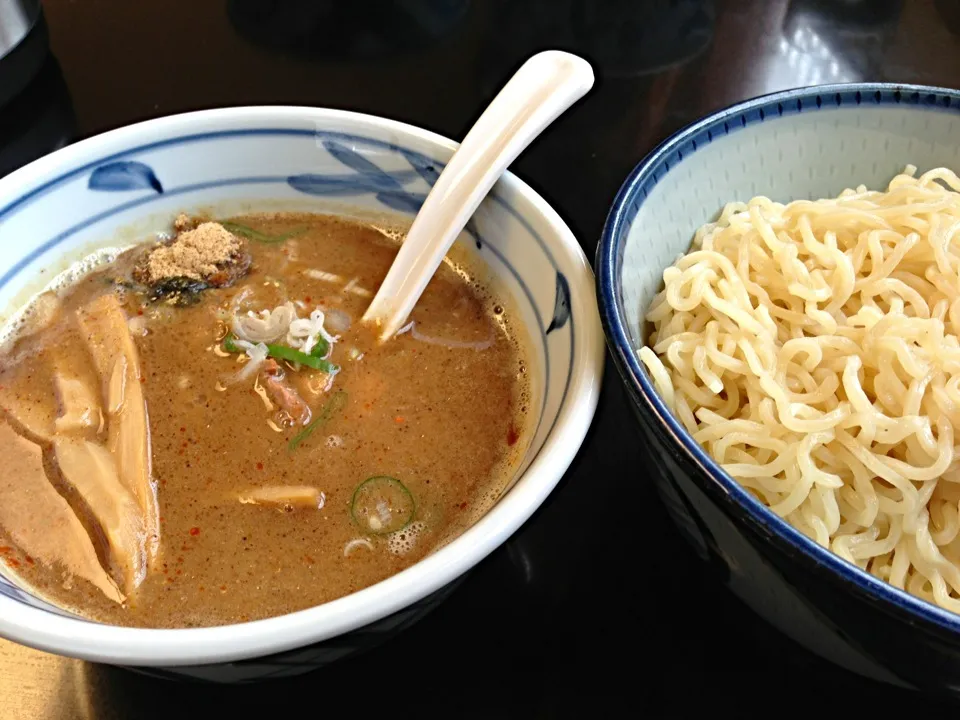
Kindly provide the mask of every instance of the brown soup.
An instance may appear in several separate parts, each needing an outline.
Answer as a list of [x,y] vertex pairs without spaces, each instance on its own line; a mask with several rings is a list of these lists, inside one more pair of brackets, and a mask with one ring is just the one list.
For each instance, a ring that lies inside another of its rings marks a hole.
[[198,627],[252,620],[308,608],[364,588],[404,569],[461,532],[495,501],[511,478],[527,442],[525,350],[509,305],[491,294],[464,265],[444,264],[429,285],[402,334],[382,345],[359,320],[396,253],[396,235],[356,221],[322,215],[284,213],[240,217],[214,224],[180,216],[175,238],[135,247],[66,288],[39,297],[29,323],[0,359],[0,453],[8,467],[0,481],[0,565],[52,602],[99,621],[143,627]]

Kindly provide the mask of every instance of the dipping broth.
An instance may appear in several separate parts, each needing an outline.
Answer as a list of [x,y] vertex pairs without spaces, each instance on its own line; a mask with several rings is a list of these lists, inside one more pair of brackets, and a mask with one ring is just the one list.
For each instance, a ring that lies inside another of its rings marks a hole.
[[70,285],[39,296],[0,361],[0,451],[8,466],[0,482],[0,566],[53,603],[98,621],[141,627],[199,627],[255,620],[315,606],[379,582],[416,562],[464,530],[494,503],[512,478],[527,443],[526,405],[530,399],[523,340],[509,306],[475,278],[468,266],[446,263],[433,278],[402,333],[384,345],[358,321],[396,255],[398,234],[337,216],[282,213],[211,222],[180,215],[170,239],[136,246]]

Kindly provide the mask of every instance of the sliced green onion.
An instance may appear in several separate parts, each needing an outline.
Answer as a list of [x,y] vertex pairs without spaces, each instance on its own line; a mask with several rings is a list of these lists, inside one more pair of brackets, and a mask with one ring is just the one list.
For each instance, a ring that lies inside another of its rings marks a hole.
[[267,344],[268,355],[275,358],[307,366],[331,374],[335,373],[339,371],[339,367],[327,360],[286,346],[273,344]]
[[328,355],[330,348],[328,341],[322,337],[318,337],[315,345],[311,350],[310,355],[319,358],[324,358]]
[[306,232],[306,228],[299,228],[281,235],[270,235],[254,229],[245,225],[231,221],[220,221],[220,224],[231,233],[244,237],[252,241],[268,244],[279,243]]
[[[313,353],[309,354],[283,345],[273,344],[266,344],[268,356],[278,359],[296,363],[331,374],[339,372],[339,366]],[[242,352],[241,348],[235,344],[235,338],[232,333],[224,338],[222,346],[225,351],[235,353]]]
[[305,440],[310,437],[317,428],[322,426],[331,418],[333,414],[341,410],[345,407],[347,399],[347,393],[342,390],[337,390],[312,421],[299,433],[290,440],[288,444],[288,450],[293,451]]
[[399,531],[408,526],[414,518],[415,512],[414,498],[408,489],[397,479],[389,476],[374,476],[361,483],[355,491],[351,501],[351,513],[353,518],[364,531],[375,534],[387,534]]

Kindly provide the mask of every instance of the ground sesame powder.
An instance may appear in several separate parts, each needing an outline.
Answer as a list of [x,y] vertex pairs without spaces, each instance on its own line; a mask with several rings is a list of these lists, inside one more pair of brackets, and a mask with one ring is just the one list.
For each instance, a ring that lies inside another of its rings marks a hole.
[[171,244],[159,247],[150,254],[146,264],[146,272],[149,282],[154,283],[167,278],[184,277],[196,280],[202,280],[218,272],[219,266],[228,262],[241,251],[242,241],[217,222],[204,222],[194,229],[181,232]]
[[175,219],[173,224],[177,234],[193,228],[200,224],[185,213],[180,213]]

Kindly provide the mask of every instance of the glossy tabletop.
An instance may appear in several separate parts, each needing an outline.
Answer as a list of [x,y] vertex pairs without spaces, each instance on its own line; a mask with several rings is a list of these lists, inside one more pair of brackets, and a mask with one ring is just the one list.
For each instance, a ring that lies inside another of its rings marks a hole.
[[[344,108],[385,115],[459,138],[512,70],[535,50],[558,46],[592,60],[599,80],[594,92],[539,139],[513,167],[560,211],[592,258],[609,204],[626,173],[661,139],[705,113],[760,93],[823,82],[879,80],[960,87],[960,3],[955,0],[360,0],[347,3],[330,0],[44,0],[52,54],[26,89],[0,110],[0,174],[73,140],[135,121],[193,109],[246,104],[290,104]],[[419,718],[686,717],[708,712],[748,717],[807,712],[865,716],[944,710],[939,701],[858,678],[814,656],[763,624],[702,567],[671,525],[646,477],[647,461],[615,370],[608,366],[599,413],[582,451],[559,488],[526,526],[473,572],[446,603],[412,629],[376,650],[298,679],[238,687],[179,684],[53,656],[0,641],[0,719],[279,717],[287,712],[319,717]]]

